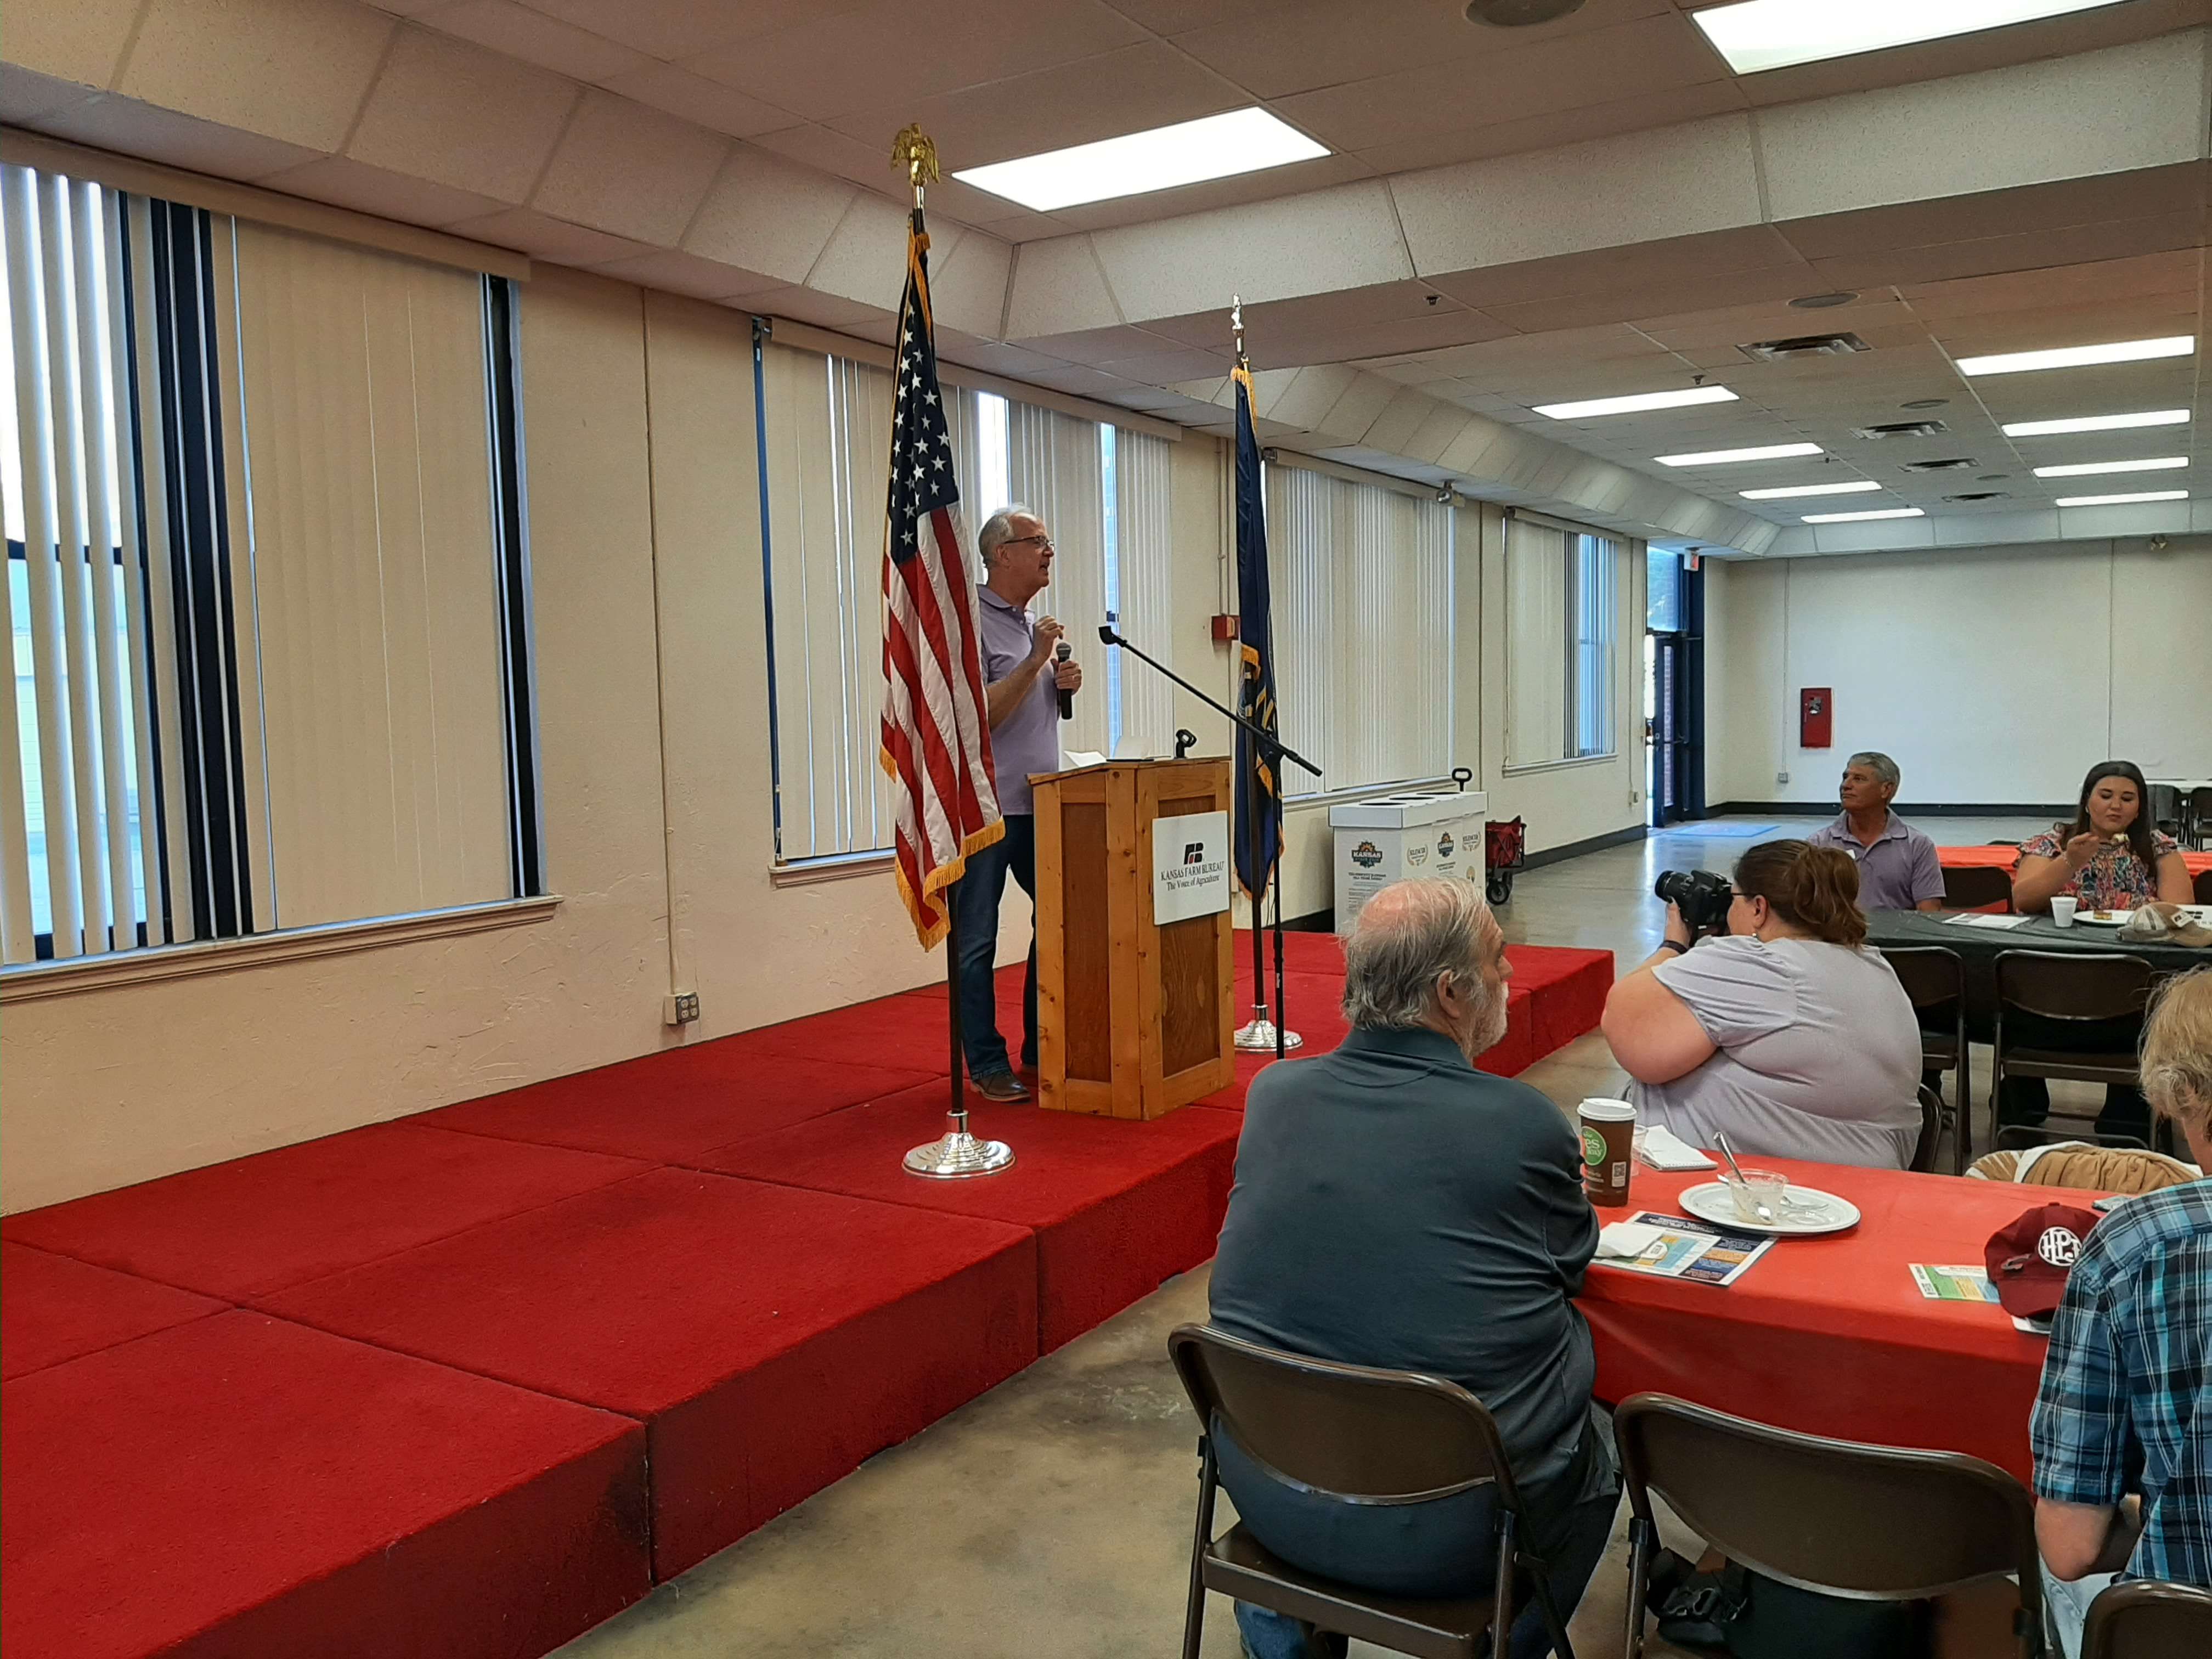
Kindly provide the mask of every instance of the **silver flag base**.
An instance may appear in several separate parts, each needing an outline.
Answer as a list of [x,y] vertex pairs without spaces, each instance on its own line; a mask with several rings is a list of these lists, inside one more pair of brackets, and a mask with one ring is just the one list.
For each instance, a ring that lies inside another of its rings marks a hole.
[[[1277,1029],[1274,1023],[1261,1013],[1234,1033],[1234,1045],[1239,1051],[1273,1053],[1278,1048]],[[1281,1047],[1286,1052],[1302,1047],[1302,1037],[1293,1030],[1282,1033]]]
[[914,1148],[904,1156],[903,1167],[908,1174],[934,1179],[962,1179],[997,1174],[1014,1165],[1016,1156],[1006,1142],[981,1139],[968,1130],[968,1114],[964,1110],[948,1112],[946,1133],[936,1140]]

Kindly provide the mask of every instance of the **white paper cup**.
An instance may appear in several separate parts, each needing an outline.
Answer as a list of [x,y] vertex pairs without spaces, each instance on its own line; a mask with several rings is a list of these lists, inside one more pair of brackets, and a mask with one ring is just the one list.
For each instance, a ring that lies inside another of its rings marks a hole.
[[2078,904],[2077,897],[2059,895],[2051,900],[2051,912],[2054,924],[2060,927],[2070,927],[2074,923]]
[[1628,1199],[1637,1112],[1631,1102],[1592,1097],[1583,1101],[1578,1109],[1578,1129],[1583,1153],[1583,1176],[1586,1191],[1593,1206],[1609,1207],[1625,1206]]

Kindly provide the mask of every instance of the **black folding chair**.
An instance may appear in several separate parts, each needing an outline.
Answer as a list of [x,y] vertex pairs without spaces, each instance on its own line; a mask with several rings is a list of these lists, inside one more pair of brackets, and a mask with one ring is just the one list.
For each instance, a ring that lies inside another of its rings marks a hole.
[[[1202,1426],[1200,1496],[1192,1551],[1183,1654],[1198,1659],[1207,1590],[1278,1611],[1328,1631],[1426,1659],[1475,1659],[1491,1631],[1511,1630],[1517,1577],[1533,1590],[1555,1650],[1565,1659],[1574,1656],[1540,1560],[1519,1546],[1523,1516],[1517,1486],[1490,1413],[1466,1389],[1438,1377],[1326,1362],[1262,1346],[1201,1325],[1183,1325],[1170,1334],[1169,1352]],[[1421,1600],[1377,1594],[1305,1572],[1271,1554],[1240,1522],[1218,1540],[1212,1536],[1218,1478],[1212,1433],[1218,1423],[1251,1458],[1298,1484],[1367,1506],[1419,1504],[1492,1485],[1498,1515],[1495,1584],[1489,1596]]]
[[2212,1589],[2149,1580],[2133,1580],[2109,1587],[2093,1601],[2084,1629],[2083,1659],[2203,1659],[2212,1653]]
[[[1991,1089],[1992,1123],[1997,1122],[1998,1097],[2008,1076],[2067,1079],[2139,1088],[2138,1059],[2133,1046],[2105,1052],[2026,1047],[2007,1034],[2007,1015],[2028,1015],[2047,1022],[2080,1025],[2142,1016],[2155,974],[2147,961],[2124,954],[2004,951],[1994,959],[1995,1007]],[[2081,1137],[2025,1125],[2007,1125],[1995,1136],[1997,1147]],[[2101,1145],[2143,1148],[2146,1143],[2137,1137],[2099,1133],[2090,1137]],[[2053,1109],[2051,1115],[2078,1121],[2098,1114]]]
[[2012,908],[2013,872],[1994,866],[1944,866],[1944,907],[1954,909],[1974,910],[2001,904],[2008,914]]
[[1689,1528],[1733,1562],[1795,1587],[1856,1601],[1919,1601],[2012,1577],[2017,1583],[2012,1630],[2021,1659],[2036,1659],[2043,1651],[2041,1584],[2031,1497],[2017,1480],[1995,1466],[1963,1454],[1883,1447],[1795,1433],[1656,1394],[1638,1394],[1621,1403],[1614,1419],[1632,1521],[1625,1659],[1640,1659],[1644,1649],[1646,1592],[1658,1540],[1650,1495],[1659,1492]]
[[1881,953],[1893,969],[1922,1024],[1923,1072],[1956,1071],[1955,1109],[1944,1115],[1954,1125],[1954,1174],[1964,1174],[1972,1152],[1972,1093],[1965,972],[1959,953],[1942,946],[1883,948]]

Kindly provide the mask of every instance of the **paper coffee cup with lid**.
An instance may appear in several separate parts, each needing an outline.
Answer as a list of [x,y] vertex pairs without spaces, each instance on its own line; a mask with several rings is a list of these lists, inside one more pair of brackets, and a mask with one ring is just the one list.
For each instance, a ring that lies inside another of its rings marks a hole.
[[1589,1097],[1581,1102],[1577,1113],[1585,1190],[1593,1206],[1611,1207],[1628,1203],[1637,1110],[1632,1103],[1614,1098]]

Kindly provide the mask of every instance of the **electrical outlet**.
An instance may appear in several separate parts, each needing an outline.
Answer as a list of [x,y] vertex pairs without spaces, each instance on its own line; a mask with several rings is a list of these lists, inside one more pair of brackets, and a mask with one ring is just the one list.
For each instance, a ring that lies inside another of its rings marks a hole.
[[1640,804],[1642,800],[1642,793],[1640,789],[1632,788],[1629,792],[1629,804],[1632,805]]
[[672,1026],[696,1022],[701,1018],[700,998],[696,992],[672,994],[664,999],[664,1024]]
[[1790,781],[1790,775],[1788,771],[1777,771],[1777,785],[1788,785]]

